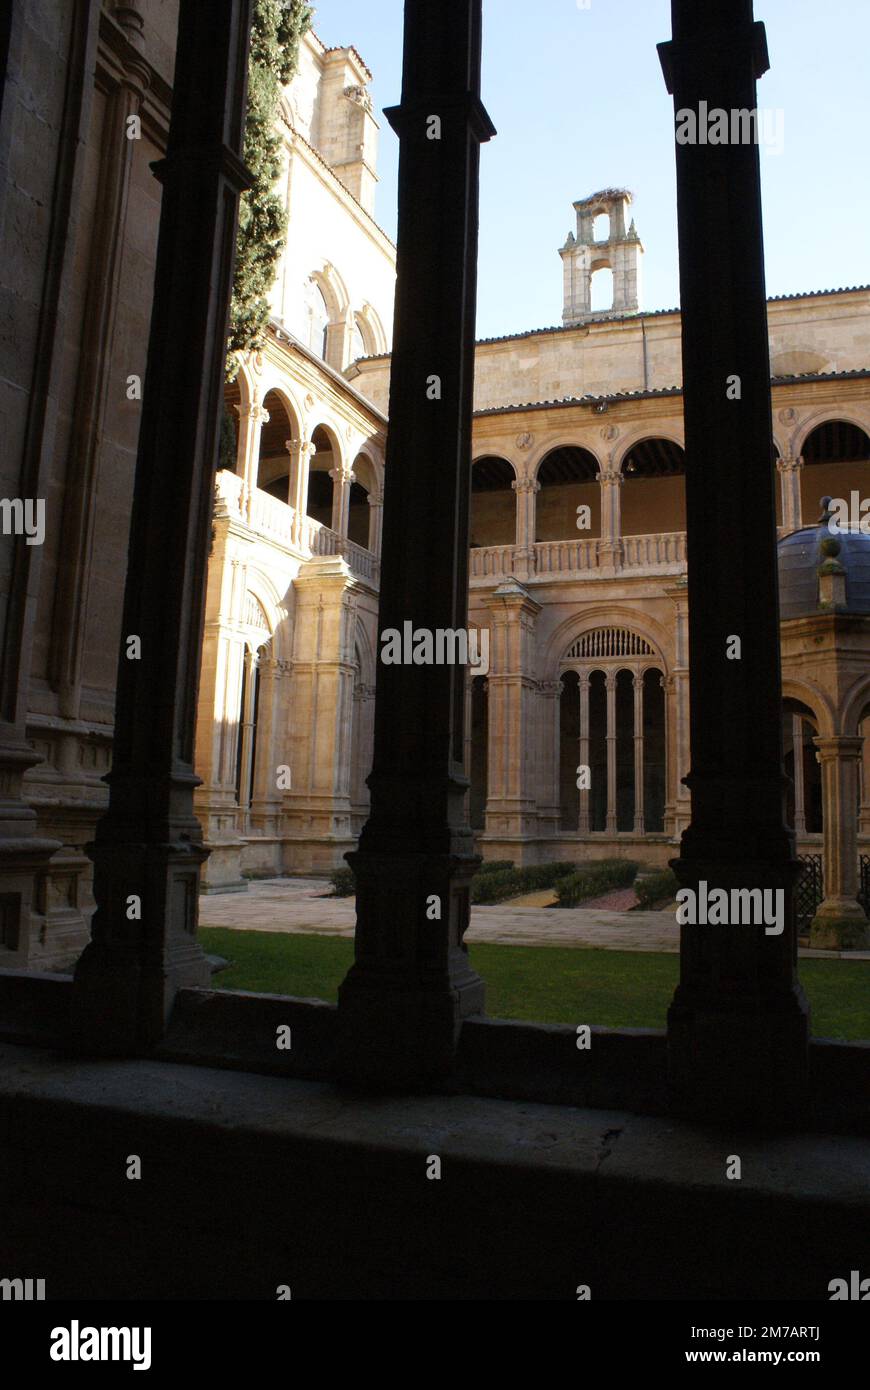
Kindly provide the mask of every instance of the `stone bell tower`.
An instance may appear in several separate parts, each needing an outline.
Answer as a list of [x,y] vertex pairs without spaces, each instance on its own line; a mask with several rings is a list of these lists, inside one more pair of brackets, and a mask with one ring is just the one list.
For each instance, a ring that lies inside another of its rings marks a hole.
[[[567,326],[610,315],[633,313],[639,310],[642,246],[632,219],[626,232],[626,209],[632,204],[632,194],[626,190],[606,189],[574,203],[577,219],[576,236],[572,231],[560,251],[564,269],[564,299],[563,322]],[[591,305],[591,284],[593,273],[601,268],[613,271],[613,302],[609,309],[593,312]],[[610,219],[605,239],[595,240],[595,219],[603,214]]]

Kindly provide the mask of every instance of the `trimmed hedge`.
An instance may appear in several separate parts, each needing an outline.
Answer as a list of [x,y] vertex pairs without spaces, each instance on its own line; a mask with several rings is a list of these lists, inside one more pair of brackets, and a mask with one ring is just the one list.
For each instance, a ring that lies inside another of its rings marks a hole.
[[476,877],[514,869],[514,861],[485,861],[477,872]]
[[535,865],[524,868],[504,868],[494,872],[480,873],[471,881],[471,904],[490,905],[531,892],[554,887],[561,878],[575,869],[574,862],[556,862],[548,864]]
[[635,891],[639,901],[638,906],[645,909],[653,907],[657,902],[674,899],[679,887],[678,882],[672,870],[668,869],[648,875],[642,879],[637,880],[635,884]]
[[338,897],[354,896],[356,891],[355,876],[350,867],[334,869],[330,875],[333,891],[331,896]]
[[560,880],[555,884],[559,908],[574,907],[588,899],[596,897],[619,888],[630,886],[634,881],[638,866],[633,860],[610,859],[589,864]]

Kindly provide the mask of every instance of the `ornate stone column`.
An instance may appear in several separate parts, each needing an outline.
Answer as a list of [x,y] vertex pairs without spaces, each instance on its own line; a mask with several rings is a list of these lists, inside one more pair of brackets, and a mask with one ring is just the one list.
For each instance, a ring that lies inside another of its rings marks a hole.
[[383,511],[383,489],[376,489],[368,495],[368,502],[370,510],[369,517],[368,549],[374,554],[380,556],[381,546]]
[[252,497],[258,483],[258,471],[262,426],[269,422],[269,413],[256,398],[247,405],[236,405],[236,410],[240,421],[237,458],[242,478],[242,488],[240,500],[240,510],[243,517],[250,522]]
[[792,714],[792,733],[794,777],[794,828],[796,837],[806,835],[805,787],[803,753],[803,718],[798,714]]
[[301,544],[302,530],[307,511],[307,503],[311,458],[316,454],[316,447],[310,439],[292,439],[285,442],[285,446],[290,454],[291,460],[289,491],[289,503],[294,510],[292,525],[292,541],[297,547]]
[[802,526],[801,513],[801,479],[804,462],[803,457],[794,458],[790,455],[785,458],[779,458],[776,465],[780,483],[782,503],[782,524],[790,530],[798,529]]
[[607,670],[606,675],[606,741],[607,763],[607,797],[606,830],[608,834],[617,834],[617,743],[616,692],[617,670]]
[[[199,868],[204,856],[201,829],[193,811],[193,751],[207,561],[239,194],[250,180],[242,161],[251,0],[222,0],[205,8],[196,0],[181,0],[174,80],[175,96],[166,158],[157,167],[163,193],[144,399],[138,452],[119,661],[109,809],[98,825],[94,846],[96,912],[92,940],[77,964],[72,1004],[74,1032],[87,1048],[111,1052],[134,1051],[154,1045],[163,1035],[177,989],[209,984],[210,969],[196,938]],[[139,637],[142,657],[128,659],[128,637]]]
[[611,454],[609,463],[596,475],[601,488],[601,536],[598,549],[600,567],[621,569],[624,548],[621,530],[621,490],[624,480],[621,470],[613,463]]
[[686,579],[680,578],[665,590],[675,605],[675,660],[672,673],[664,679],[665,701],[667,776],[667,797],[665,811],[665,827],[677,844],[691,819],[690,793],[686,781],[690,763],[689,736],[689,657],[688,630],[688,589]]
[[637,671],[633,676],[634,708],[634,776],[635,784],[634,831],[636,835],[644,835],[644,737],[643,714],[643,675]]
[[863,741],[860,737],[836,736],[828,738],[815,737],[813,741],[819,751],[822,773],[825,896],[811,924],[810,945],[819,950],[867,949],[870,945],[870,923],[857,899],[858,883],[857,807],[858,791],[858,773]]
[[[785,926],[777,936],[760,924],[682,925],[680,982],[668,1016],[669,1071],[675,1107],[684,1113],[762,1124],[797,1121],[803,1114],[807,1096],[808,1008],[796,974],[797,953],[793,890],[798,868],[784,814],[776,533],[769,358],[758,144],[751,143],[675,142],[681,277],[691,692],[691,820],[674,867],[682,885],[702,901],[701,890],[761,889],[775,892]],[[757,110],[757,78],[769,68],[764,26],[753,22],[753,0],[672,0],[673,40],[659,49],[675,111]],[[740,638],[739,660],[734,657],[733,635]]]
[[535,570],[536,498],[541,489],[541,484],[531,478],[520,478],[513,481],[512,487],[516,494],[516,542],[515,573],[518,579],[527,579],[533,577]]
[[[406,0],[402,105],[386,113],[400,137],[398,271],[387,450],[379,628],[402,631],[405,620],[430,633],[467,627],[470,475],[478,210],[479,145],[495,133],[480,100],[481,0],[456,0],[435,7],[426,0]],[[463,938],[469,919],[469,883],[478,861],[463,806],[467,784],[463,770],[466,669],[459,665],[388,664],[378,661],[371,813],[352,863],[358,881],[355,962],[339,993],[338,1058],[344,1075],[384,1086],[438,1084],[451,1076],[462,1019],[483,1010],[484,985],[469,964]]]
[[861,837],[870,836],[870,715],[861,725],[863,743],[861,781],[861,797],[859,817],[859,833]]
[[[579,685],[579,718],[580,728],[579,751],[579,766],[587,768],[590,764],[590,730],[589,707],[590,680],[588,673],[580,674]],[[579,835],[588,835],[591,829],[590,808],[590,789],[581,787],[579,791],[579,810],[578,831]]]
[[330,471],[329,476],[333,483],[333,496],[331,529],[343,538],[347,538],[351,487],[357,479],[350,466],[343,465]]

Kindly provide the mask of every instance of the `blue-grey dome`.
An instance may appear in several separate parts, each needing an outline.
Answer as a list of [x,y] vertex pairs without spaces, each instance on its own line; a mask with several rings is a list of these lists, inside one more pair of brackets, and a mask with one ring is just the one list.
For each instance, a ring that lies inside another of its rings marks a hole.
[[[838,562],[845,572],[846,603],[839,611],[870,615],[870,536],[857,530],[831,530],[829,524],[828,497],[822,500],[823,517],[814,525],[804,527],[783,537],[778,544],[780,599],[780,618],[784,620],[819,613],[819,567],[827,560]],[[839,551],[833,555],[836,547],[830,544],[822,548],[825,541],[839,543]]]

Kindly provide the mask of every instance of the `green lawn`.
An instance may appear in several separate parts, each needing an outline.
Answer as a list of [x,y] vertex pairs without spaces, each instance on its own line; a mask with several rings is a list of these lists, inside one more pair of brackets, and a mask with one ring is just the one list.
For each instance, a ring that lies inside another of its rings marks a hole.
[[[487,1014],[494,1017],[576,1025],[581,1022],[610,1026],[662,1027],[678,976],[677,955],[579,948],[476,945],[469,948],[473,964],[487,982]],[[210,928],[198,932],[204,949],[232,961],[232,967],[213,977],[216,987],[320,998],[335,1002],[338,986],[353,960],[350,939]],[[812,1007],[813,1035],[844,1040],[870,1039],[870,963],[812,959],[801,963],[800,976]]]

